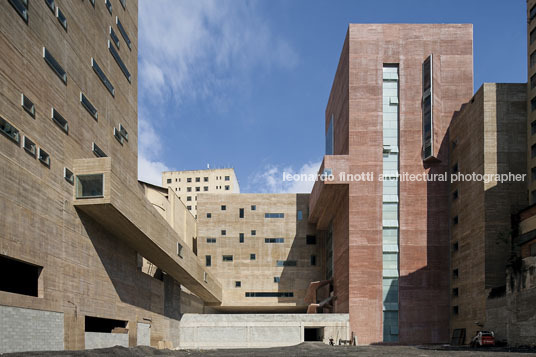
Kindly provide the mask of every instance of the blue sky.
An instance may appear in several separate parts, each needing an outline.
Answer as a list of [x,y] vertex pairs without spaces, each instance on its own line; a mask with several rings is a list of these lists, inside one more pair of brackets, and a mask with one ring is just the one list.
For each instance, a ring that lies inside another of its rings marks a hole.
[[474,57],[475,91],[485,82],[526,82],[526,0],[255,0],[139,0],[139,178],[160,185],[160,171],[202,169],[208,167],[235,167],[242,192],[307,192],[310,184],[282,182],[282,172],[317,173],[324,149],[324,112],[347,29],[348,23],[472,23],[474,27]]

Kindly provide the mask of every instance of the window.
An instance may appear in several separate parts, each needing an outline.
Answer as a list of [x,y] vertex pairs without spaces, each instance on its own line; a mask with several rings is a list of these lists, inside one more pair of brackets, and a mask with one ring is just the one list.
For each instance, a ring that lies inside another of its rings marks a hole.
[[239,237],[239,243],[244,243],[244,235],[241,233]]
[[532,167],[534,168],[531,168],[531,171],[532,181],[536,181],[536,167]]
[[254,211],[256,210],[256,205],[251,205],[251,210]]
[[50,168],[50,157],[48,153],[46,152],[41,148],[39,148],[38,153],[38,158],[41,163]]
[[110,15],[112,15],[112,5],[110,1],[111,0],[105,0],[105,4],[108,11],[109,11]]
[[128,142],[128,133],[124,126],[121,124],[119,124],[119,133],[124,139],[124,140]]
[[51,113],[51,117],[54,122],[66,133],[68,134],[69,128],[67,120],[64,119],[64,118],[56,109],[52,108]]
[[297,262],[294,260],[277,260],[276,265],[276,266],[280,267],[293,266],[297,266]]
[[107,157],[107,156],[99,146],[94,142],[92,144],[92,150],[94,154],[98,157]]
[[531,192],[532,203],[536,203],[536,190],[534,190],[532,191]]
[[115,90],[113,86],[100,67],[92,57],[91,60],[91,65],[97,75],[113,97],[115,96]]
[[244,208],[239,208],[239,218],[244,218]]
[[167,179],[167,184],[168,184],[172,183],[172,179]]
[[221,205],[221,210],[224,211],[226,210],[226,205]]
[[457,306],[453,306],[452,309],[452,311],[454,315],[458,315],[459,313],[459,307]]
[[221,235],[224,236],[226,235],[226,230],[221,230]]
[[216,243],[216,238],[207,238],[206,241],[208,243]]
[[531,101],[531,111],[535,111],[536,109],[536,97],[534,97]]
[[452,150],[453,150],[457,147],[458,143],[458,139],[457,138],[453,140],[452,139],[451,146]]
[[530,32],[530,44],[533,44],[536,39],[536,28],[534,29]]
[[109,30],[110,37],[118,49],[120,48],[120,44],[119,39],[116,34],[112,27],[110,25]]
[[536,74],[534,74],[531,78],[530,82],[531,86],[531,90],[532,89],[536,88]]
[[274,277],[274,283],[279,283],[280,281],[280,277]]
[[103,197],[103,187],[104,179],[103,174],[91,174],[87,175],[76,175],[76,198],[96,198]]
[[251,230],[251,236],[255,236],[256,234],[256,230]]
[[532,68],[536,63],[536,51],[534,51],[530,56],[530,67]]
[[459,195],[459,191],[457,190],[456,190],[452,193],[452,197],[454,201],[455,200],[458,199]]
[[456,297],[459,296],[459,289],[457,288],[453,288],[452,291],[452,296]]
[[246,292],[244,297],[279,297],[277,298],[286,297],[294,297],[293,292]]
[[231,255],[223,255],[222,258],[223,261],[233,261],[233,256]]
[[205,258],[205,265],[208,267],[212,266],[211,265],[211,257],[210,255],[206,255]]
[[116,24],[119,30],[127,45],[130,50],[131,48],[131,42],[123,26],[117,16],[116,17]]
[[235,288],[240,288],[241,286],[241,281],[235,281]]
[[195,182],[200,182],[200,177],[196,177],[195,180]]
[[284,218],[284,213],[265,213],[265,218]]
[[108,47],[110,52],[118,65],[125,76],[129,83],[131,82],[131,77],[130,73],[128,69],[122,60],[114,46],[111,45],[111,41],[109,39],[108,42]]
[[230,186],[229,185],[225,185],[225,190],[230,190]]
[[65,71],[59,64],[49,51],[44,47],[43,48],[43,57],[45,61],[64,83],[65,85],[67,82],[67,75]]
[[95,6],[95,0],[90,0],[90,4],[91,3],[94,8]]
[[191,196],[187,196],[187,201],[191,201],[192,199],[192,197]]
[[312,266],[316,266],[316,255],[311,255],[310,258],[310,265]]
[[211,218],[211,216],[212,218],[211,213],[207,213],[206,216],[207,218]]
[[7,257],[7,256],[0,255],[0,271],[4,272],[0,276],[0,291],[10,292],[11,293],[37,297],[39,296],[39,278],[43,267]]
[[230,181],[230,176],[225,176],[225,181]]
[[122,4],[123,9],[126,9],[126,0],[120,0],[121,6]]
[[531,158],[535,158],[536,156],[536,144],[533,144],[531,147]]
[[55,0],[45,0],[45,2],[51,11],[54,13],[55,9]]
[[177,255],[181,258],[183,258],[183,246],[179,243],[177,243]]
[[298,210],[297,213],[297,220],[300,221],[303,219],[303,214],[301,210]]
[[255,253],[251,253],[250,256],[250,260],[256,260],[256,254]]
[[532,135],[536,134],[536,120],[534,121],[532,121],[531,124],[531,135]]
[[10,3],[18,13],[25,22],[28,23],[28,17],[27,0],[26,2],[22,0],[9,0]]
[[192,188],[191,187],[187,187],[187,192],[191,192],[192,190]]
[[200,192],[200,187],[196,187],[195,190],[196,192]]
[[452,272],[453,279],[454,278],[458,278],[459,276],[459,271],[458,269],[454,269]]
[[204,177],[204,182],[209,182],[209,178],[208,177]]
[[204,186],[203,189],[204,192],[207,192],[209,188],[208,186]]
[[81,92],[80,93],[80,101],[82,105],[95,120],[98,120],[98,114],[97,110],[85,95]]
[[203,272],[203,279],[206,284],[208,281],[208,276],[207,272]]
[[427,159],[433,155],[433,104],[432,100],[433,96],[433,58],[431,54],[422,64],[422,137],[423,159]]
[[284,243],[284,238],[265,238],[265,243]]
[[192,206],[188,205],[190,206],[187,206],[187,210],[192,210]]
[[114,329],[119,328],[123,329],[127,328],[127,321],[109,319],[89,316],[85,316],[85,332],[111,333]]
[[452,174],[454,174],[458,173],[459,168],[458,167],[458,163],[455,163],[452,167]]
[[0,118],[0,132],[7,137],[18,144],[19,144],[20,140],[20,135],[19,130],[14,127],[9,123],[1,117]]
[[456,225],[459,223],[459,217],[457,216],[456,215],[453,219],[453,224]]
[[307,235],[306,238],[306,244],[308,245],[312,245],[316,244],[316,236],[311,235]]
[[25,111],[29,114],[34,118],[35,118],[35,106],[33,102],[27,97],[23,94],[21,94],[21,105]]
[[123,137],[122,137],[117,129],[117,128],[114,127],[113,130],[113,135],[118,142],[122,145],[123,145]]
[[459,243],[458,242],[454,242],[452,245],[452,250],[454,251],[458,251],[459,247]]
[[71,170],[67,169],[69,168],[64,167],[64,176],[65,180],[71,184],[71,185],[74,184],[74,176]]
[[67,20],[63,13],[61,11],[59,7],[56,7],[56,13],[55,15],[59,22],[65,30],[66,32],[67,30]]
[[189,183],[192,182],[192,178],[187,178],[187,182]]
[[35,158],[36,156],[37,147],[36,147],[35,143],[28,138],[29,137],[24,136],[23,139],[23,147],[25,150],[27,152],[33,157]]
[[536,16],[536,5],[534,6],[530,9],[530,21],[532,21]]

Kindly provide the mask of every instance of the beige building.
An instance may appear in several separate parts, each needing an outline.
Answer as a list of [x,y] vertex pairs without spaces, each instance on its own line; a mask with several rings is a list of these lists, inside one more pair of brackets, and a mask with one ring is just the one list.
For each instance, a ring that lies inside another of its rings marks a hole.
[[486,320],[486,310],[490,303],[489,296],[493,296],[504,290],[507,264],[510,253],[511,217],[527,204],[526,199],[525,165],[526,159],[525,124],[526,117],[525,104],[526,99],[525,84],[505,84],[485,83],[470,101],[462,106],[461,110],[455,114],[449,130],[450,140],[450,159],[451,177],[455,178],[459,175],[477,175],[516,174],[516,179],[505,182],[459,179],[451,183],[450,189],[451,289],[451,332],[456,329],[464,329],[467,344],[479,329],[494,329],[498,339],[506,339],[506,331]]
[[233,168],[224,168],[220,169],[193,170],[183,171],[167,171],[162,173],[162,187],[170,187],[185,204],[194,217],[197,217],[197,198],[199,193],[240,193],[240,187],[235,172]]
[[321,239],[317,237],[313,226],[308,223],[308,210],[309,194],[200,194],[198,198],[198,257],[207,270],[217,278],[222,285],[222,305],[214,308],[223,312],[305,312],[307,308],[304,298],[310,283],[323,279],[323,247]]

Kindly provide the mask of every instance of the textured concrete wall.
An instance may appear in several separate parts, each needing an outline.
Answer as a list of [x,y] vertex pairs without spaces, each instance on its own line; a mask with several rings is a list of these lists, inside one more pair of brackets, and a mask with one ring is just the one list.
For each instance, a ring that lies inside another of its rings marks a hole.
[[104,348],[108,347],[119,346],[128,347],[129,343],[128,334],[124,333],[107,333],[89,332],[85,332],[85,348],[87,349]]
[[149,346],[150,344],[150,337],[151,335],[150,324],[144,323],[137,323],[137,345],[144,345]]
[[349,314],[201,314],[185,314],[181,320],[180,329],[180,348],[232,348],[249,347],[253,348],[296,345],[304,341],[304,327],[324,327],[324,342],[327,343],[329,338],[340,339],[347,339],[349,332]]
[[64,350],[64,313],[28,309],[4,306],[0,306],[0,353],[27,351]]

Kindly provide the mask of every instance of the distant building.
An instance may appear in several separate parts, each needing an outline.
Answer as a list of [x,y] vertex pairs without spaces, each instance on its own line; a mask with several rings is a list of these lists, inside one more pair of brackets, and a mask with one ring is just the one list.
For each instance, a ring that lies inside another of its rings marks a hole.
[[197,195],[200,193],[240,193],[240,187],[235,172],[233,168],[225,168],[221,169],[190,170],[184,171],[167,171],[162,173],[162,187],[171,187],[178,197],[182,200],[194,217],[197,217]]

